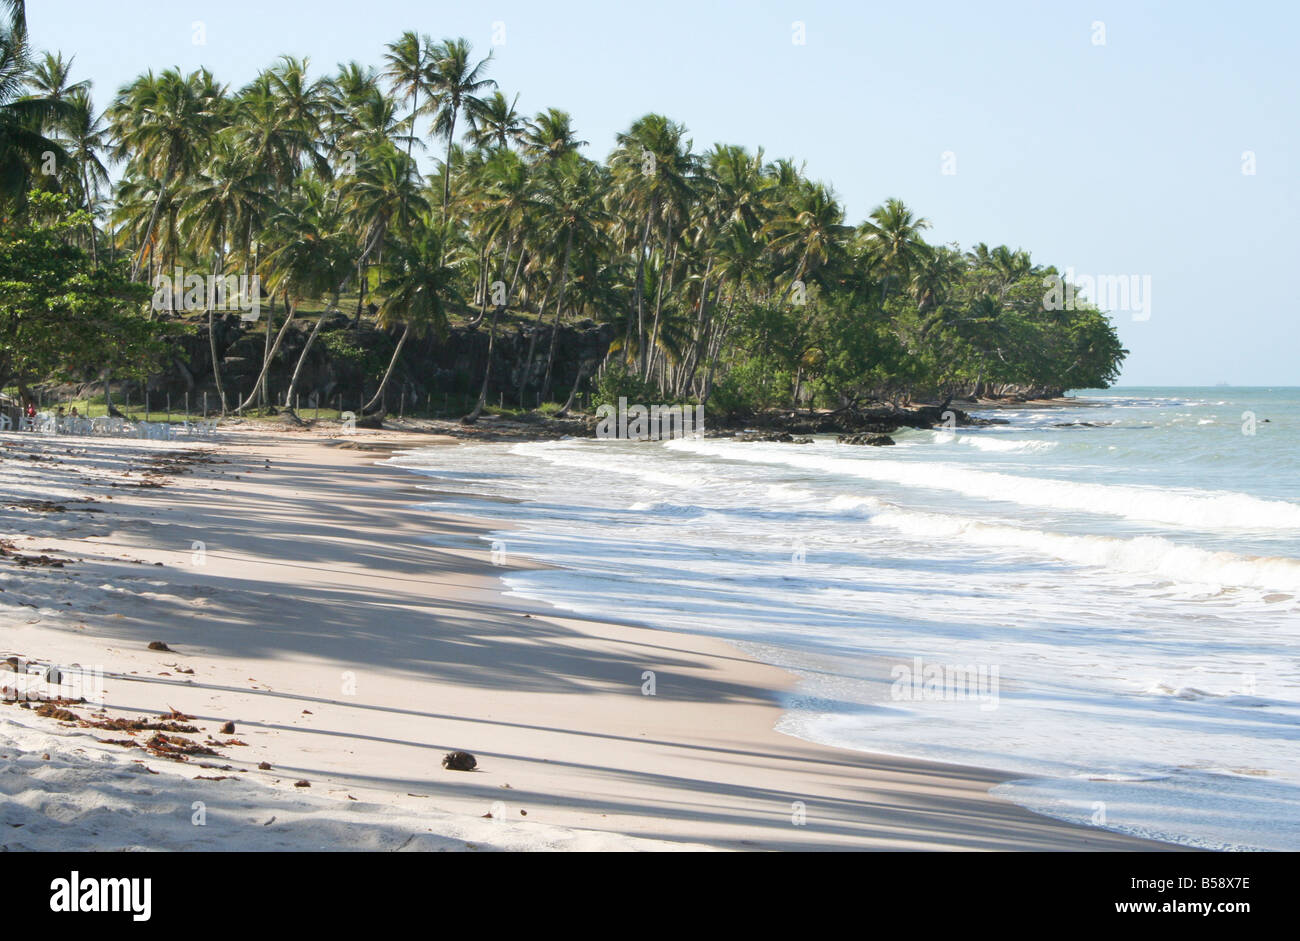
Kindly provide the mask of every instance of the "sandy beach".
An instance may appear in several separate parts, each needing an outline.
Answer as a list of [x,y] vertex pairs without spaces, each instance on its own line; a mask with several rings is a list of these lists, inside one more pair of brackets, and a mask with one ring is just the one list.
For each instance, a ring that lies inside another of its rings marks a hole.
[[[247,427],[222,430],[213,442],[152,442],[10,434],[1,436],[0,656],[104,668],[105,706],[67,705],[87,725],[0,704],[0,836],[8,849],[645,849],[1114,850],[1164,846],[1039,817],[986,793],[1005,778],[987,771],[831,749],[777,733],[777,694],[794,679],[718,640],[568,616],[502,594],[489,546],[475,519],[430,513],[420,478],[379,462],[394,450],[456,443],[434,434],[360,431],[353,435]],[[146,746],[152,731],[104,732],[113,718],[159,720],[165,713],[199,731],[171,736],[212,749],[177,762]],[[442,769],[441,756],[458,748],[478,757],[473,773]],[[644,695],[647,670],[654,674],[654,695]],[[526,564],[507,552],[505,566]]]

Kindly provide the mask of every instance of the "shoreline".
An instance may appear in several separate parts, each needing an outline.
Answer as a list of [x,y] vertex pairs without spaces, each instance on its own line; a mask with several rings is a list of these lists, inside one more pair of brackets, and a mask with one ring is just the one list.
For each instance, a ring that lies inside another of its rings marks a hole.
[[[213,459],[163,483],[129,492],[116,481],[80,487],[109,511],[72,524],[66,513],[41,514],[52,528],[22,545],[71,560],[64,569],[23,570],[19,578],[37,602],[34,624],[14,606],[14,569],[4,565],[0,617],[7,626],[5,647],[32,659],[103,664],[124,678],[106,680],[110,717],[181,711],[211,736],[227,720],[245,745],[222,748],[205,762],[233,769],[201,776],[199,763],[181,765],[75,733],[75,747],[183,774],[215,804],[224,792],[258,786],[295,800],[354,800],[353,826],[366,821],[400,831],[432,821],[439,848],[501,848],[948,849],[1180,849],[1042,817],[986,793],[1013,775],[837,749],[778,733],[779,694],[795,685],[794,675],[751,659],[726,641],[580,617],[505,595],[475,520],[419,510],[419,475],[377,462],[381,453],[455,441],[427,434],[376,432],[329,439],[317,432],[269,433],[228,431],[210,448],[178,446]],[[453,748],[474,752],[480,764],[474,775],[443,770],[437,760]],[[47,451],[112,449],[103,439],[35,438]],[[240,849],[274,842],[270,832],[248,825]],[[6,435],[5,473],[26,437]],[[656,696],[641,695],[644,671],[655,671]],[[169,643],[169,654],[145,649],[151,639]],[[192,565],[198,540],[204,543],[204,565]],[[801,826],[792,820],[798,801],[807,817]],[[49,733],[67,728],[41,718]]]

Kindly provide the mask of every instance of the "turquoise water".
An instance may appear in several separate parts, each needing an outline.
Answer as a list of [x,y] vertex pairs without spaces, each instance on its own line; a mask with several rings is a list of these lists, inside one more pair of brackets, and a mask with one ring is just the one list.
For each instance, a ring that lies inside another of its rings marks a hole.
[[1215,848],[1300,849],[1300,389],[1128,388],[1082,393],[1066,407],[983,412],[1009,424],[967,429],[900,432],[894,448],[849,447],[824,437],[809,445],[745,443],[706,438],[661,442],[571,440],[442,448],[400,456],[397,462],[430,477],[431,504],[510,523],[506,553],[548,561],[555,569],[506,573],[511,590],[577,611],[727,637],[755,655],[801,676],[779,728],[792,735],[845,747],[998,768],[1017,778],[996,792],[1042,813],[1148,836]]

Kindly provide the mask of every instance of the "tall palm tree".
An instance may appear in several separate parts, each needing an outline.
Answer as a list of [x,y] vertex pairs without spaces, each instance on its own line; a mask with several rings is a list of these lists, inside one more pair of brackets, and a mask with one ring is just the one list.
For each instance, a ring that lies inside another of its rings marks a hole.
[[395,42],[387,44],[384,59],[387,64],[383,73],[395,93],[399,93],[404,101],[411,101],[411,111],[407,120],[408,124],[407,158],[411,158],[411,149],[416,138],[416,119],[422,113],[420,100],[423,92],[427,104],[432,95],[432,82],[431,73],[435,56],[430,38],[407,30]]
[[[255,156],[235,146],[229,138],[219,138],[215,143],[209,163],[185,190],[182,203],[183,232],[198,251],[207,253],[212,260],[212,274],[224,274],[229,244],[239,242],[244,233],[252,232],[271,212],[271,200],[267,193],[266,174],[260,169]],[[219,360],[213,305],[208,304],[208,330],[214,382],[223,413],[227,410]]]
[[481,108],[480,94],[490,88],[495,88],[496,81],[482,77],[491,58],[491,54],[471,66],[471,48],[467,40],[463,39],[445,40],[434,49],[434,60],[431,73],[431,86],[437,97],[437,109],[433,126],[434,135],[446,138],[447,146],[443,170],[444,181],[442,210],[445,223],[450,195],[452,164],[452,150],[458,117],[465,108]]
[[557,242],[563,240],[564,246],[550,346],[545,374],[540,393],[543,399],[548,395],[573,250],[576,244],[580,252],[592,256],[601,255],[603,229],[608,218],[604,208],[605,182],[598,166],[573,153],[548,164],[544,176],[541,219]]
[[229,122],[230,106],[223,88],[205,68],[185,76],[175,69],[170,69],[157,76],[149,72],[121,90],[108,113],[117,156],[130,159],[130,169],[141,175],[158,180],[160,184],[149,220],[142,233],[131,271],[131,279],[135,281],[150,250],[160,211],[169,203],[173,190],[200,168],[207,155],[213,136]]
[[324,151],[323,126],[328,114],[327,83],[321,79],[312,80],[308,78],[309,60],[286,55],[280,57],[280,61],[265,73],[268,90],[274,102],[282,125],[289,133],[287,141],[293,166],[299,170],[309,166],[323,179],[328,180],[332,172]]
[[635,121],[629,130],[617,135],[617,147],[609,161],[624,212],[640,221],[641,236],[635,243],[635,280],[624,345],[630,347],[632,323],[636,324],[636,348],[639,359],[638,372],[648,375],[651,358],[646,354],[645,282],[652,235],[657,233],[660,249],[666,249],[671,240],[671,229],[675,218],[684,218],[684,208],[690,205],[698,162],[691,150],[685,127],[657,114],[649,114]]
[[63,132],[61,141],[76,166],[85,209],[92,217],[88,228],[93,263],[98,265],[98,245],[94,217],[101,188],[109,183],[108,171],[99,156],[109,148],[108,130],[100,115],[96,114],[90,94],[86,86],[81,84],[67,97],[70,112],[62,122]]
[[267,257],[267,265],[271,275],[270,289],[283,291],[288,306],[286,328],[296,302],[308,298],[327,298],[327,307],[318,318],[301,351],[283,398],[283,405],[292,415],[294,406],[294,395],[305,363],[329,311],[337,309],[338,298],[353,268],[353,241],[342,211],[319,180],[309,175],[295,191],[290,201],[271,223],[276,247]]

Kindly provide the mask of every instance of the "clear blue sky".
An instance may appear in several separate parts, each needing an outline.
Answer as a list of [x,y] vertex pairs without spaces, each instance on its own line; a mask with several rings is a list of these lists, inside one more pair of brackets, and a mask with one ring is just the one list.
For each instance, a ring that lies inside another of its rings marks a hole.
[[[659,111],[687,125],[700,149],[718,141],[741,143],[805,162],[809,173],[832,184],[856,223],[883,199],[896,195],[933,222],[933,240],[1025,247],[1037,260],[1084,274],[1150,275],[1151,319],[1115,315],[1130,356],[1121,384],[1300,384],[1295,276],[1300,214],[1300,40],[1300,4],[1168,2],[788,2],[438,2],[406,0],[258,0],[139,0],[123,5],[94,0],[30,0],[29,19],[34,45],[76,56],[76,73],[93,80],[101,108],[119,86],[147,68],[205,66],[236,87],[284,52],[307,56],[322,73],[349,59],[379,65],[385,44],[409,27],[437,38],[463,36],[494,59],[489,72],[528,114],[552,105],[569,110],[593,158],[607,155],[616,132],[647,111]],[[956,175],[940,173],[945,150],[956,154]],[[1242,174],[1243,151],[1255,153],[1256,175]],[[792,42],[795,21],[804,23],[806,44]],[[1095,44],[1097,20],[1104,23],[1105,45]],[[198,21],[207,44],[193,44]]]

